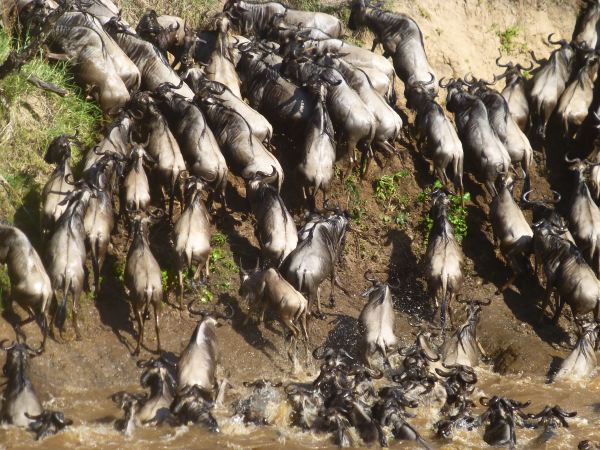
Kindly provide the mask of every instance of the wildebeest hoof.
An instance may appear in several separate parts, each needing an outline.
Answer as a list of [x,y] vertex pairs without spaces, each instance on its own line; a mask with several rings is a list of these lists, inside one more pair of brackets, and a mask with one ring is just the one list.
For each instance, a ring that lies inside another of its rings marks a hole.
[[320,320],[325,320],[325,315],[321,312],[313,312],[312,315],[316,318]]

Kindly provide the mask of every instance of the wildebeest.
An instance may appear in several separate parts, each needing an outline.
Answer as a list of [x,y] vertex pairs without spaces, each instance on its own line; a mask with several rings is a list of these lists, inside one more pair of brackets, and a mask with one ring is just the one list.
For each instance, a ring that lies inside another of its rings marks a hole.
[[210,181],[211,190],[210,203],[212,203],[213,192],[217,193],[222,206],[226,207],[225,191],[227,184],[227,178],[228,170],[226,162],[215,137],[200,109],[194,104],[178,94],[171,92],[172,87],[168,82],[160,86],[156,94],[159,106],[169,124],[169,128],[177,140],[182,154],[189,168],[189,172],[193,175]]
[[480,359],[485,354],[477,338],[477,328],[481,311],[481,306],[485,306],[491,304],[491,299],[486,302],[476,301],[463,302],[468,304],[468,313],[467,320],[454,332],[452,336],[445,341],[441,351],[443,364],[449,366],[461,365],[471,367],[475,367],[479,365]]
[[43,410],[42,406],[38,398],[29,376],[29,358],[37,356],[41,350],[34,350],[25,343],[18,342],[14,342],[9,346],[4,345],[8,340],[3,340],[0,344],[0,348],[7,352],[7,358],[2,372],[7,379],[6,387],[3,393],[3,403],[0,412],[0,422],[4,422],[21,427],[27,427],[35,421],[31,416],[37,416],[41,414]]
[[589,167],[599,164],[576,158],[570,160],[568,154],[565,157],[565,161],[570,164],[570,170],[575,172],[575,182],[570,204],[569,221],[569,228],[579,248],[596,274],[600,277],[600,210],[592,198],[590,191],[586,183],[586,172]]
[[78,187],[63,200],[68,206],[62,215],[50,239],[46,252],[46,264],[52,285],[54,295],[57,305],[54,317],[62,335],[64,331],[64,324],[67,314],[67,299],[70,293],[73,301],[72,317],[73,325],[77,340],[81,339],[81,335],[78,322],[78,316],[79,300],[84,288],[86,254],[84,220],[86,208],[93,193],[92,189],[85,183],[77,183]]
[[430,215],[433,221],[433,226],[431,230],[425,260],[425,275],[427,279],[428,289],[437,309],[441,301],[440,318],[442,330],[445,328],[446,310],[448,310],[451,327],[453,317],[451,305],[452,298],[456,297],[462,286],[463,282],[462,266],[464,262],[463,253],[454,235],[453,227],[448,218],[448,210],[450,203],[448,196],[443,191],[438,191],[434,194]]
[[[392,57],[395,70],[401,80],[406,84],[409,80],[426,82],[434,72],[428,61],[424,47],[423,36],[417,24],[412,18],[400,13],[385,11],[377,5],[371,5],[368,0],[354,0],[351,7],[351,12],[348,25],[350,29],[356,30],[366,25],[375,35],[372,51],[380,43],[384,50],[384,56]],[[427,87],[433,92],[437,93],[437,78],[434,83]]]
[[223,15],[213,18],[217,33],[217,41],[214,49],[211,54],[208,64],[205,70],[206,75],[209,80],[219,82],[228,87],[231,92],[238,97],[242,98],[240,90],[240,80],[236,72],[234,58],[232,51],[232,46],[230,43],[229,29],[230,25],[229,19]]
[[579,338],[573,350],[562,362],[559,368],[553,376],[553,380],[561,379],[576,380],[584,378],[590,375],[597,365],[597,359],[595,353],[597,346],[599,326],[597,322],[587,322],[579,325]]
[[369,367],[371,367],[371,358],[376,352],[380,352],[384,360],[384,365],[389,366],[388,351],[392,351],[396,349],[397,345],[397,339],[394,333],[394,308],[390,288],[388,284],[379,282],[367,271],[364,275],[365,278],[373,285],[362,294],[363,298],[368,296],[368,302],[362,310],[359,319],[364,330],[362,349],[362,354],[363,362]]
[[532,251],[533,237],[533,232],[522,211],[514,200],[513,196],[514,180],[506,174],[501,174],[497,180],[497,195],[493,198],[490,208],[490,217],[495,241],[499,243],[501,253],[512,270],[512,274],[497,292],[501,292],[512,285],[517,276],[529,268],[529,257]]
[[593,49],[598,46],[598,38],[600,30],[600,3],[596,0],[587,0],[586,8],[582,10],[577,19],[573,32],[572,41],[579,45],[586,44],[588,48]]
[[149,223],[158,223],[162,216],[159,212],[147,217],[136,215],[132,218],[132,241],[126,259],[124,274],[124,282],[138,326],[137,343],[133,355],[139,354],[144,336],[144,323],[150,314],[149,309],[153,307],[155,329],[157,341],[157,351],[160,355],[162,350],[161,346],[159,325],[163,299],[163,287],[160,267],[152,253],[149,242]]
[[498,175],[498,171],[505,172],[509,170],[511,159],[506,149],[490,125],[489,117],[484,102],[474,95],[464,91],[462,87],[464,83],[462,80],[451,80],[444,85],[440,79],[440,86],[448,89],[447,102],[447,107],[449,111],[454,113],[459,136],[462,142],[467,161],[475,170],[475,175],[485,186],[489,194],[493,195],[497,192],[494,183]]
[[235,174],[244,178],[252,178],[257,172],[270,173],[274,166],[278,174],[277,181],[278,192],[283,182],[283,170],[277,158],[265,148],[263,144],[255,135],[251,126],[242,113],[238,112],[232,107],[221,101],[207,90],[198,94],[195,101],[205,114],[208,123],[213,131],[229,167]]
[[319,190],[323,193],[323,203],[327,203],[328,195],[333,177],[336,157],[334,134],[334,129],[326,105],[327,85],[316,78],[313,83],[309,83],[309,89],[315,97],[315,106],[306,130],[302,147],[301,160],[298,166],[298,171],[302,178],[303,197],[308,200],[310,210],[314,211],[316,207],[316,196]]
[[508,105],[509,112],[515,122],[524,133],[529,125],[529,104],[527,96],[526,81],[522,71],[530,71],[533,67],[533,63],[528,67],[524,67],[519,64],[514,64],[511,62],[504,64],[500,63],[501,56],[496,59],[496,64],[500,67],[506,68],[505,72],[501,75],[496,77],[497,80],[503,78],[506,80],[505,88],[502,90],[501,94],[505,99]]
[[274,185],[279,185],[276,179],[277,172],[274,166],[272,172],[268,174],[261,172],[256,172],[252,178],[246,179],[247,196],[256,220],[256,233],[261,249],[263,264],[272,264],[276,267],[280,266],[281,262],[295,249],[298,241],[297,230],[293,219]]
[[578,130],[584,122],[588,115],[588,112],[594,97],[594,87],[600,65],[600,59],[597,53],[593,51],[586,51],[582,66],[569,83],[560,97],[556,109],[557,118],[560,124],[563,135],[568,138],[573,138]]
[[258,308],[260,311],[259,324],[264,321],[265,312],[269,310],[273,312],[278,320],[290,333],[285,339],[287,343],[287,353],[294,366],[294,370],[298,371],[297,348],[298,338],[304,342],[308,354],[309,339],[307,325],[308,303],[302,294],[298,291],[274,268],[263,270],[257,269],[251,273],[247,272],[240,266],[240,295],[248,301],[250,309]]
[[136,65],[141,75],[141,88],[151,91],[153,91],[162,83],[167,82],[179,87],[174,91],[191,100],[194,95],[188,86],[184,84],[180,85],[180,79],[170,66],[162,53],[152,44],[144,40],[133,32],[126,24],[122,23],[118,17],[114,17],[103,26],[109,34]]
[[13,302],[17,302],[31,317],[22,321],[17,317],[16,331],[18,336],[22,336],[21,327],[33,320],[37,320],[42,331],[43,337],[41,348],[44,348],[48,330],[47,312],[51,302],[53,293],[50,279],[38,254],[24,233],[16,227],[0,222],[0,264],[7,264],[8,276],[10,280],[10,293],[3,298],[5,307],[8,313],[14,313]]
[[533,130],[539,137],[544,138],[546,133],[546,127],[571,76],[573,70],[575,58],[575,49],[571,44],[564,40],[556,41],[551,40],[552,34],[548,36],[548,41],[553,44],[561,47],[553,51],[548,60],[535,74],[531,82],[531,89],[529,94],[530,104],[531,118]]
[[305,27],[311,27],[316,28],[329,35],[336,38],[342,35],[342,25],[339,19],[326,13],[294,10],[280,3],[274,2],[270,2],[260,3],[242,0],[228,0],[225,4],[223,10],[244,35],[253,34],[259,36],[267,36],[272,26],[273,19],[277,16],[282,16],[284,23],[293,26],[301,25]]
[[283,263],[281,270],[287,280],[297,289],[307,295],[310,309],[316,300],[318,314],[322,315],[319,292],[321,283],[328,277],[331,281],[331,291],[330,302],[334,302],[334,284],[343,289],[338,280],[336,266],[342,255],[346,232],[348,227],[348,219],[338,208],[332,216],[313,215],[312,219],[299,231],[299,243],[295,250],[291,252]]
[[435,95],[425,88],[426,84],[433,83],[433,79],[429,82],[410,82],[407,91],[407,106],[417,113],[416,122],[417,142],[421,147],[424,157],[433,161],[433,172],[446,188],[450,178],[461,196],[464,194],[463,177],[464,155],[462,144],[453,125],[447,117],[443,109],[435,100]]
[[44,158],[46,162],[56,164],[55,169],[46,183],[42,191],[42,197],[41,226],[43,235],[50,233],[68,206],[63,202],[66,195],[70,193],[74,189],[73,185],[66,181],[72,176],[72,171],[70,163],[71,153],[71,140],[75,137],[62,134],[52,140],[49,146]]
[[184,180],[186,184],[184,195],[184,208],[174,227],[175,237],[175,252],[177,256],[177,263],[179,290],[178,294],[180,310],[183,308],[183,277],[184,269],[191,273],[194,263],[197,269],[193,272],[192,283],[196,283],[204,270],[204,281],[209,276],[209,260],[211,231],[210,224],[210,217],[201,196],[207,182],[201,178],[191,177]]

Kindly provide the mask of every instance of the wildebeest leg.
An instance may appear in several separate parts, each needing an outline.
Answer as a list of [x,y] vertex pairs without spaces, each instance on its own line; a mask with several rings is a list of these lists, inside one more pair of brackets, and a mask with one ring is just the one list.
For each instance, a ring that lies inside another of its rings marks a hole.
[[539,320],[539,322],[541,322],[543,318],[546,309],[549,303],[554,289],[552,285],[548,282],[546,288],[545,295],[541,308],[541,314]]
[[361,152],[360,175],[361,179],[364,178],[368,170],[371,160],[373,156],[373,151],[371,146],[369,142],[363,141],[358,144],[359,148]]
[[73,299],[73,315],[72,320],[76,338],[78,341],[82,339],[79,327],[78,320],[78,314],[79,302],[81,291],[73,289],[71,286],[71,292]]
[[180,264],[178,268],[178,290],[177,294],[179,306],[179,310],[183,310],[183,292],[184,288],[183,275],[183,269]]
[[139,355],[140,351],[141,344],[143,341],[144,326],[142,318],[142,311],[138,307],[134,305],[133,307],[135,316],[138,324],[138,332],[137,343],[136,348],[132,354],[134,356]]
[[155,303],[153,308],[154,312],[155,329],[157,342],[157,353],[160,355],[162,352],[162,348],[161,346],[159,325],[160,317],[160,309],[159,304]]
[[559,299],[557,309],[553,318],[553,324],[557,324],[561,313],[564,306],[565,302],[562,296],[559,295]]
[[[320,319],[324,319],[325,317],[323,313],[322,312],[320,301],[320,287],[317,287],[312,289],[311,293],[309,293],[309,298],[316,298],[317,308],[317,313],[314,315]],[[309,300],[309,305],[314,302]]]

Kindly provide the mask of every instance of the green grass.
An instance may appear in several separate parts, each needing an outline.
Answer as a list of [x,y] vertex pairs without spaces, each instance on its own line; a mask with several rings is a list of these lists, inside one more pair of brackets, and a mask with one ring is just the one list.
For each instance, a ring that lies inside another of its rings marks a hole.
[[[450,205],[448,212],[448,220],[453,225],[455,238],[459,243],[468,235],[467,214],[467,208],[462,206],[462,203],[468,203],[471,199],[470,193],[466,192],[462,197],[459,195],[449,195]],[[417,201],[423,203],[428,202],[431,197],[431,193],[435,190],[443,187],[440,181],[436,180],[434,184],[424,189],[417,197]],[[422,227],[424,233],[424,237],[426,242],[433,227],[433,221],[428,212],[423,220]]]
[[[93,145],[99,139],[98,130],[102,115],[101,111],[94,102],[86,100],[85,95],[75,84],[71,73],[65,62],[49,63],[40,55],[23,66],[20,71],[12,73],[0,81],[0,182],[6,179],[8,186],[4,184],[0,187],[0,209],[2,218],[11,222],[17,220],[17,225],[34,229],[37,225],[40,191],[53,167],[43,162],[43,156],[50,141],[61,133],[74,134],[78,131],[80,140],[87,146]],[[52,83],[69,91],[68,95],[64,97],[39,89],[26,80],[32,74],[44,81]],[[4,60],[13,46],[18,45],[0,28],[0,62]],[[75,166],[82,156],[75,146],[73,152],[73,163]]]
[[0,311],[3,311],[6,306],[5,297],[9,294],[10,286],[10,282],[6,268],[3,264],[0,268]]
[[221,3],[217,0],[174,0],[169,2],[142,0],[122,0],[119,4],[124,18],[135,27],[138,22],[140,17],[149,9],[154,9],[159,15],[164,14],[179,16],[187,21],[190,26],[197,28],[206,28],[212,16],[221,11]]
[[496,30],[496,34],[499,38],[500,42],[500,49],[502,53],[507,54],[514,54],[520,52],[527,52],[527,43],[519,39],[521,33],[521,29],[517,25],[513,25],[503,30]]
[[408,214],[407,212],[409,200],[407,195],[402,194],[400,187],[402,180],[408,178],[410,174],[407,170],[403,170],[390,175],[384,175],[374,180],[374,186],[376,201],[382,206],[384,211],[381,217],[383,224],[393,224],[402,228],[406,226],[408,221]]

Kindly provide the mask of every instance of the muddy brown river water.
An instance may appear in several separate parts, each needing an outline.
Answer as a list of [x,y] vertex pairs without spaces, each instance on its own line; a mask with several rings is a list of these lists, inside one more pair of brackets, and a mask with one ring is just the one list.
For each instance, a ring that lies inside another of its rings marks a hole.
[[[66,416],[73,419],[75,424],[59,434],[38,442],[34,441],[31,434],[23,430],[6,426],[0,428],[0,448],[13,449],[89,449],[214,449],[219,448],[242,449],[324,449],[335,448],[329,435],[304,432],[289,424],[290,407],[284,401],[273,414],[274,425],[262,427],[246,426],[227,410],[214,412],[222,432],[213,434],[201,427],[196,426],[137,428],[129,438],[115,429],[114,421],[122,415],[109,398],[113,392],[100,390],[88,390],[80,393],[64,393],[44,403],[46,408],[64,410]],[[486,369],[477,369],[479,381],[472,398],[478,402],[479,397],[498,394],[522,401],[530,400],[532,404],[526,411],[537,412],[547,405],[559,404],[564,410],[578,412],[577,417],[569,420],[570,427],[559,429],[557,435],[547,442],[539,442],[540,430],[517,429],[518,448],[533,449],[575,449],[581,440],[600,440],[600,377],[584,383],[559,383],[547,384],[545,379],[538,377],[501,376]],[[431,425],[438,420],[437,409],[423,406],[418,409],[416,418],[410,421],[435,449],[474,449],[487,447],[482,438],[483,428],[469,432],[463,431],[457,433],[452,441],[441,441],[435,438]],[[417,448],[416,444],[391,441],[391,448]],[[483,407],[479,406],[476,412],[483,412]],[[138,386],[130,386],[131,390],[138,390]]]

